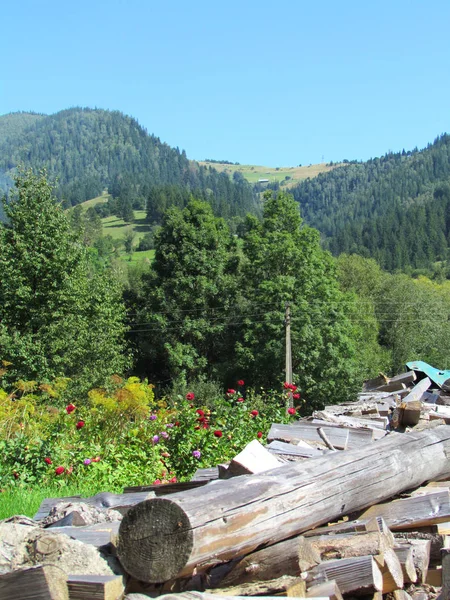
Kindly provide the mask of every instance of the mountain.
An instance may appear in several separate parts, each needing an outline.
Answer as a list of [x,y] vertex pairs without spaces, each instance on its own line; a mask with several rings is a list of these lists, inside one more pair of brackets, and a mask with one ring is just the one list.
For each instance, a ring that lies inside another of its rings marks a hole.
[[126,186],[129,197],[146,196],[151,188],[164,185],[177,186],[208,198],[218,214],[225,217],[243,215],[255,209],[255,198],[250,185],[240,176],[232,179],[210,167],[202,166],[188,159],[185,152],[161,142],[160,138],[149,134],[136,120],[117,111],[82,108],[72,108],[49,116],[18,113],[0,117],[0,178],[5,189],[11,176],[19,165],[35,169],[46,168],[51,178],[58,181],[57,194],[69,207],[99,195],[105,189],[119,191]]
[[361,163],[354,161],[300,183],[290,190],[300,205],[302,214],[306,222],[321,231],[325,246],[336,255],[351,252],[374,258],[387,270],[429,268],[433,262],[446,260],[450,241],[450,135],[443,134],[422,150],[415,149],[409,152],[391,153]]

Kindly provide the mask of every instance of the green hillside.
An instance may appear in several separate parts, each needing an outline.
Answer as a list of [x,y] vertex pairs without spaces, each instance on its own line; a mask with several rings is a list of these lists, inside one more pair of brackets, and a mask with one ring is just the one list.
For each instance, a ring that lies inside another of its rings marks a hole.
[[45,119],[45,115],[33,113],[18,112],[16,113],[11,113],[6,115],[0,116],[0,145],[7,141],[7,140],[16,138],[22,134],[27,128],[32,126],[43,119]]

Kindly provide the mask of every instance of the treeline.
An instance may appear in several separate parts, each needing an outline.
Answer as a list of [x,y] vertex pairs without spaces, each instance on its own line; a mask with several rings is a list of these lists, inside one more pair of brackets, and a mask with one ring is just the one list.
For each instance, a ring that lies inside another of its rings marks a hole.
[[224,388],[241,377],[250,386],[278,387],[285,379],[285,310],[290,305],[293,371],[306,410],[353,397],[364,379],[382,370],[390,374],[402,370],[406,361],[419,358],[446,369],[450,352],[450,284],[388,274],[372,259],[343,255],[337,260],[321,248],[319,232],[303,223],[295,200],[286,193],[265,194],[262,218],[248,214],[237,235],[233,235],[224,219],[216,217],[209,203],[191,198],[185,206],[167,208],[154,236],[155,256],[152,266],[121,268],[107,260],[97,260],[87,246],[97,238],[98,216],[94,210],[85,217],[79,208],[67,216],[57,204],[45,177],[26,173],[17,179],[16,195],[6,207],[9,221],[0,226],[0,358],[8,363],[8,378],[32,381],[70,376],[77,400],[93,385],[104,385],[108,375],[125,372],[146,377],[159,388],[186,389],[186,384],[217,382]]
[[[8,115],[9,131],[14,130],[16,135],[0,136],[0,174],[9,175],[19,165],[36,169],[46,168],[50,177],[58,181],[57,196],[66,202],[66,206],[72,206],[99,195],[106,189],[115,196],[125,196],[135,199],[146,195],[149,188],[163,185],[178,186],[193,192],[198,190],[217,207],[226,211],[232,216],[254,210],[255,202],[251,187],[243,178],[231,181],[227,175],[218,173],[214,168],[199,165],[188,160],[185,152],[167,145],[141,127],[137,121],[117,111],[111,111],[74,108],[45,117],[39,116],[24,125],[22,114]],[[12,122],[17,122],[17,129],[12,128]]]
[[447,259],[449,233],[447,213],[448,201],[448,181],[450,177],[450,136],[446,134],[438,138],[424,150],[415,149],[411,152],[390,153],[363,163],[349,164],[300,183],[291,190],[300,207],[306,222],[320,230],[324,237],[324,245],[337,255],[343,252],[354,252],[376,259],[382,267],[390,270],[429,267],[433,262]]

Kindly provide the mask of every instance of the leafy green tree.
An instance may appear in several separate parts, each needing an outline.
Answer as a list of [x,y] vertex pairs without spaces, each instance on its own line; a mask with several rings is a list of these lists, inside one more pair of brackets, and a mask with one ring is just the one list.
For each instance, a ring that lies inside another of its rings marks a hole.
[[163,223],[156,236],[153,270],[146,283],[144,293],[148,300],[141,314],[147,331],[141,332],[137,352],[143,362],[150,365],[153,376],[166,380],[175,378],[188,380],[205,373],[213,376],[229,356],[228,317],[233,309],[237,283],[235,275],[237,267],[236,243],[223,220],[215,217],[209,204],[193,199],[184,209],[172,208],[166,212]]
[[79,390],[99,383],[112,372],[122,372],[128,363],[124,351],[124,307],[122,303],[120,287],[116,284],[113,274],[107,269],[95,270],[90,262],[87,250],[79,237],[73,230],[61,207],[56,204],[51,186],[47,181],[45,172],[35,175],[30,170],[16,177],[16,195],[5,207],[8,223],[0,226],[0,357],[12,362],[11,376],[27,379],[39,379],[66,376],[73,378]]
[[236,347],[236,360],[246,378],[250,383],[272,386],[284,381],[285,351],[284,313],[286,304],[290,302],[293,368],[296,382],[300,387],[309,409],[327,402],[339,402],[351,396],[362,381],[362,374],[356,358],[355,338],[352,327],[343,307],[346,298],[339,288],[333,259],[329,254],[321,250],[318,231],[302,225],[298,205],[290,195],[281,192],[273,196],[269,191],[265,196],[262,222],[249,217],[244,238],[244,253],[246,261],[243,270],[242,287],[245,300],[244,322],[241,338]]

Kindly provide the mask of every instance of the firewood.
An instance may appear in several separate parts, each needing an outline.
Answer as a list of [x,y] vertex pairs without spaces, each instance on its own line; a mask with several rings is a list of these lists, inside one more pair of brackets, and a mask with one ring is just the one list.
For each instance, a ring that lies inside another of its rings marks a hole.
[[416,401],[405,402],[401,405],[402,411],[401,424],[405,426],[413,426],[418,424],[421,416],[422,403],[418,400],[414,400]]
[[321,578],[324,576],[329,580],[335,580],[342,594],[347,594],[353,592],[358,592],[358,594],[368,594],[383,590],[383,576],[372,555],[347,559],[342,559],[323,562],[307,573],[306,578],[307,583],[313,584],[316,578]]
[[0,575],[0,600],[69,600],[67,585],[67,576],[62,569],[52,565],[47,565],[13,571],[4,575]]
[[[128,573],[144,581],[164,581],[178,577],[188,577],[195,570],[200,573],[206,571],[213,565],[249,553],[264,544],[271,545],[326,522],[392,496],[408,488],[416,487],[428,479],[438,479],[450,474],[450,465],[446,455],[450,453],[450,430],[445,426],[428,431],[385,438],[362,449],[330,454],[306,463],[291,463],[261,474],[244,476],[227,481],[216,481],[200,489],[147,500],[129,510],[121,524],[119,531],[118,556],[123,566]],[[410,502],[423,502],[430,497],[409,498]],[[428,513],[432,506],[428,503]]]
[[289,597],[298,598],[305,597],[306,595],[306,584],[304,580],[300,579],[298,581],[286,589],[286,596]]
[[411,546],[413,550],[413,558],[414,564],[417,574],[417,581],[422,584],[426,581],[430,560],[431,540],[417,540],[411,539],[407,540],[407,544]]
[[308,598],[327,598],[330,600],[344,600],[336,580],[326,582],[311,586],[307,591],[305,597]]
[[122,595],[124,588],[122,577],[118,576],[94,575],[69,575],[67,582],[70,600],[116,600]]
[[405,584],[406,583],[415,583],[417,580],[417,574],[414,563],[413,554],[413,550],[412,546],[405,544],[399,544],[394,547],[394,551],[401,565]]
[[393,549],[387,549],[380,555],[373,557],[380,568],[383,578],[383,586],[381,590],[383,594],[389,593],[397,589],[403,588],[404,582],[402,568],[400,562]]

